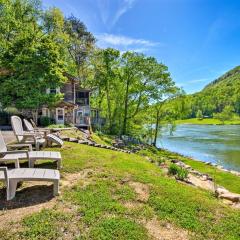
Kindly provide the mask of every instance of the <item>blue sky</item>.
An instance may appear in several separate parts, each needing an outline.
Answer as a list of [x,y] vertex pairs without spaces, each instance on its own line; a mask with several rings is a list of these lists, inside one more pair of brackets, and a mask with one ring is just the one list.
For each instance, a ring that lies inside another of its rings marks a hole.
[[98,39],[97,45],[101,47],[113,47],[122,51],[133,50],[153,56],[168,66],[172,76],[177,85],[183,87],[187,93],[191,93],[201,90],[205,85],[232,68],[240,64],[240,0],[146,0],[43,0],[43,4],[45,8],[53,6],[59,7],[63,11],[66,16],[73,14],[84,22],[88,28]]

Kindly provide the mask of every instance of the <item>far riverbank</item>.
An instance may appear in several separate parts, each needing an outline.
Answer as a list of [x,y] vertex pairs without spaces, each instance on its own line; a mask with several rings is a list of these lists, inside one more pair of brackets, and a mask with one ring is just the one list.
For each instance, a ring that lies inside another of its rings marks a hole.
[[[189,119],[177,120],[176,123],[178,125],[182,124],[186,124],[203,125],[223,125],[223,124],[220,120],[212,118],[208,118],[200,120],[196,118],[193,118]],[[229,120],[231,121],[226,121],[225,120],[224,125],[240,125],[240,118],[239,119]]]

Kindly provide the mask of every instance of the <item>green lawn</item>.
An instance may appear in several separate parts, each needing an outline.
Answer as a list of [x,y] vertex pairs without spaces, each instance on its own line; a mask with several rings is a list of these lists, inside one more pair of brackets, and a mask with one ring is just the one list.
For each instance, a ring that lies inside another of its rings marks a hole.
[[[240,211],[227,206],[215,198],[212,193],[180,183],[164,174],[159,167],[147,161],[143,154],[150,154],[155,156],[155,160],[162,161],[174,157],[165,152],[143,152],[139,154],[129,154],[72,143],[65,143],[64,149],[54,149],[62,152],[64,166],[61,172],[63,181],[67,181],[67,174],[76,174],[85,169],[91,170],[91,174],[68,187],[66,186],[61,189],[62,194],[58,197],[55,206],[29,215],[14,225],[5,226],[4,230],[0,230],[1,239],[32,239],[103,239],[138,240],[151,239],[144,223],[155,217],[163,224],[168,223],[178,228],[189,231],[189,239],[204,239],[223,240],[227,239],[236,240],[240,238]],[[128,182],[130,181],[143,184],[149,188],[149,199],[142,203],[137,200],[137,194]],[[240,180],[234,176],[232,186]],[[134,207],[128,207],[127,202],[133,203]],[[16,201],[20,198],[17,194]],[[38,165],[44,168],[44,164]],[[232,184],[229,181],[228,186]],[[219,177],[218,181],[222,181]]]
[[[211,118],[207,119],[204,119],[200,120],[196,118],[192,118],[190,119],[178,120],[177,119],[176,124],[194,124],[205,125],[203,124],[210,125],[220,125],[223,123],[220,120]],[[240,118],[229,121],[225,121],[224,124],[229,125],[239,125],[240,123],[240,119],[238,119]]]

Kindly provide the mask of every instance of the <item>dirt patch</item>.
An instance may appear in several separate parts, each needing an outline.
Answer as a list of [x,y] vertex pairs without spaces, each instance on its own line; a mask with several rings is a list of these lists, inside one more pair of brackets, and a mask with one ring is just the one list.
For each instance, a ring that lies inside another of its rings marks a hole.
[[188,232],[182,229],[177,228],[168,223],[162,223],[155,218],[144,223],[144,225],[146,228],[151,238],[151,239],[158,240],[187,240],[189,239],[189,235]]
[[91,182],[90,179],[92,176],[94,172],[92,169],[85,169],[77,173],[72,173],[64,174],[62,178],[60,183],[62,187],[72,187],[78,182],[81,180],[85,180],[82,182],[83,186],[84,186],[88,185]]
[[5,189],[1,189],[0,206],[1,206],[0,217],[0,229],[4,228],[7,224],[11,223],[15,223],[19,221],[23,218],[33,213],[41,211],[44,208],[52,208],[56,203],[56,198],[53,197],[52,192],[53,192],[51,184],[42,185],[39,181],[39,183],[35,182],[33,183],[29,182],[25,184],[17,191],[16,196],[12,201],[6,201],[5,194]]
[[129,186],[133,188],[137,195],[137,199],[136,199],[137,201],[146,203],[148,201],[150,193],[149,186],[146,184],[145,184],[138,182],[128,182]]
[[124,204],[122,205],[129,209],[135,209],[139,208],[143,206],[143,203],[134,201],[128,201],[121,204]]
[[195,186],[214,192],[215,191],[214,182],[209,180],[203,180],[196,176],[192,174],[189,174],[188,177],[189,182]]

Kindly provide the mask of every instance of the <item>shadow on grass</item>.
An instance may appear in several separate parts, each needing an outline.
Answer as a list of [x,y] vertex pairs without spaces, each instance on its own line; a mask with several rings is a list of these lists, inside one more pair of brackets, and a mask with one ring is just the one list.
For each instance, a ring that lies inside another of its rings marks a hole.
[[14,209],[37,205],[41,203],[44,203],[49,201],[54,197],[53,194],[53,186],[51,185],[36,185],[28,187],[18,190],[17,190],[15,198],[13,200],[9,201],[6,200],[6,189],[4,188],[0,189],[0,210],[9,209]]
[[[31,181],[31,183],[30,184],[26,182],[21,183],[20,182],[17,190],[16,195],[14,199],[10,201],[6,201],[6,188],[0,186],[0,210],[9,209],[14,209],[27,207],[50,201],[53,197],[53,185],[49,185],[48,181],[47,183],[46,181],[46,185],[41,182],[37,182]],[[52,169],[56,169],[57,164],[52,162],[45,161],[38,164],[38,163],[33,167],[37,168]],[[13,163],[9,163],[7,164],[1,164],[1,166],[5,166],[9,169],[11,169],[15,168],[14,164]],[[20,167],[23,168],[28,168],[28,162],[25,161],[20,163]],[[23,184],[24,188],[20,189]]]

